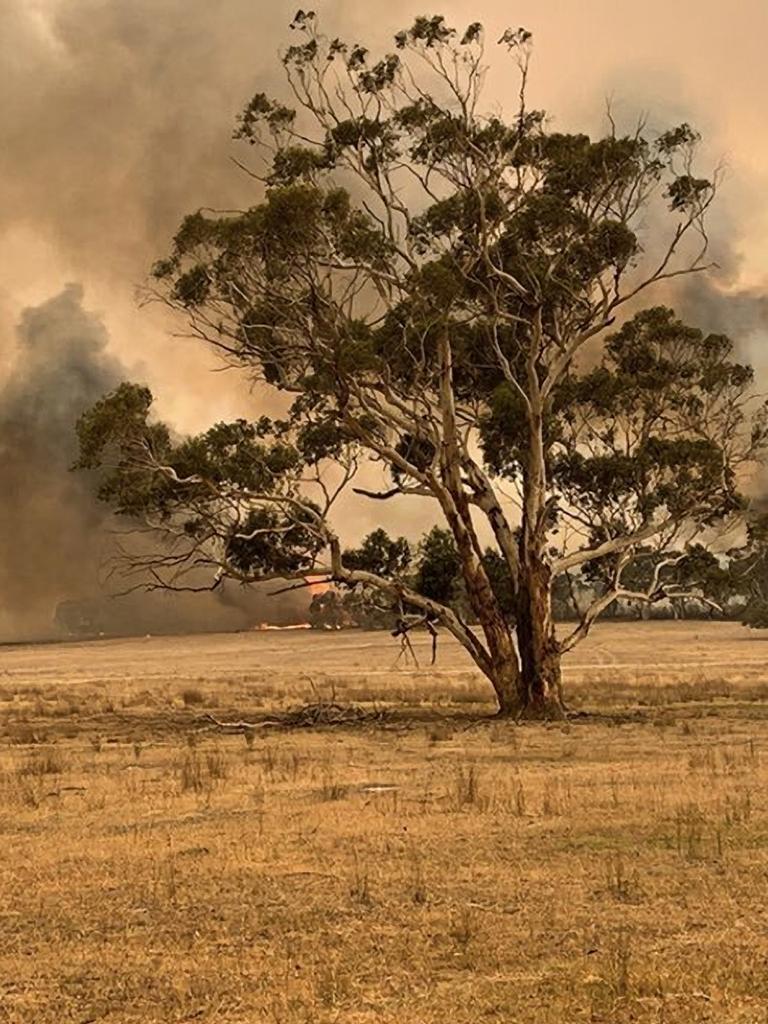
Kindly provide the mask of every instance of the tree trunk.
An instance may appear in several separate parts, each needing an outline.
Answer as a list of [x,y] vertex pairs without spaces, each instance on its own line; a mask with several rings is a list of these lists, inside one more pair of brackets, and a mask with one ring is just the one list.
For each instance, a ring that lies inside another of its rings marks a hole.
[[552,610],[552,579],[546,556],[548,523],[547,448],[544,429],[549,400],[542,391],[540,373],[536,355],[542,340],[541,310],[533,321],[534,345],[526,363],[528,383],[528,452],[523,474],[523,512],[520,534],[516,629],[517,644],[520,666],[518,701],[520,708],[519,717],[538,719],[563,718],[564,714],[561,685],[560,650],[555,634]]
[[550,575],[548,567],[538,559],[524,558],[520,582],[516,631],[520,665],[517,700],[521,717],[533,719],[564,718],[561,679],[560,652],[555,632],[552,610]]
[[451,347],[447,332],[440,335],[438,350],[441,370],[440,391],[444,438],[440,450],[440,463],[443,488],[437,495],[455,541],[470,605],[484,633],[487,647],[481,659],[473,656],[493,685],[501,715],[511,715],[519,712],[519,666],[510,627],[503,614],[483,564],[480,543],[473,523],[469,499],[462,477],[462,453],[457,425],[453,384],[453,368]]
[[484,572],[478,573],[469,565],[464,565],[464,577],[470,603],[486,640],[488,659],[481,667],[492,684],[496,695],[499,716],[514,716],[519,714],[521,708],[519,696],[520,688],[520,666],[511,631],[500,611],[495,596]]
[[523,710],[520,701],[520,672],[518,659],[516,654],[513,650],[509,657],[502,659],[497,657],[493,664],[490,676],[498,704],[498,717],[515,718],[519,716]]

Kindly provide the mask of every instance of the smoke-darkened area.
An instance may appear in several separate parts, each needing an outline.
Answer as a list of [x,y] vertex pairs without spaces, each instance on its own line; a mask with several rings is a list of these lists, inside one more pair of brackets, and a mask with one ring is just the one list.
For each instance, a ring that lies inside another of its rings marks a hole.
[[[0,297],[0,640],[78,633],[134,633],[246,628],[261,621],[294,622],[304,617],[307,593],[278,600],[234,586],[213,595],[138,593],[114,599],[108,596],[121,582],[104,583],[114,551],[113,521],[92,495],[92,480],[68,470],[75,457],[74,423],[83,410],[126,377],[147,379],[157,394],[162,413],[183,430],[252,409],[252,398],[234,380],[210,375],[211,362],[203,351],[170,340],[154,311],[137,310],[134,295],[153,260],[165,252],[182,215],[204,204],[235,205],[249,201],[252,185],[230,162],[235,115],[255,88],[269,89],[280,72],[276,54],[294,10],[293,4],[255,5],[249,0],[231,0],[220,7],[169,0],[82,0],[44,3],[0,5],[0,94],[14,99],[0,108],[0,181],[0,255],[5,265]],[[82,303],[99,306],[100,318],[86,311]],[[74,277],[84,285],[63,285]]]
[[119,526],[94,496],[92,479],[70,470],[77,453],[74,425],[84,409],[132,373],[109,353],[107,332],[98,317],[84,309],[82,288],[70,284],[57,297],[24,312],[18,327],[15,361],[0,393],[0,478],[3,487],[0,503],[0,640],[78,634],[152,633],[246,628],[265,620],[281,623],[294,622],[303,617],[302,599],[273,601],[265,594],[234,587],[209,595],[138,593],[115,596],[126,581],[111,577]]
[[[202,205],[228,207],[252,200],[254,183],[236,170],[230,158],[238,149],[231,139],[236,117],[254,91],[284,92],[279,50],[291,41],[288,26],[298,8],[294,0],[277,0],[273,3],[231,0],[215,5],[192,0],[33,0],[0,5],[0,37],[4,56],[0,66],[0,96],[14,98],[0,108],[0,172],[4,196],[0,209],[0,233],[13,227],[45,236],[77,272],[89,271],[89,278],[124,276],[127,287],[143,277],[152,261],[164,253],[181,216]],[[347,0],[326,3],[321,14],[329,31],[361,32],[361,20]],[[368,24],[364,34],[377,36]]]
[[79,596],[95,584],[104,538],[105,513],[92,498],[87,479],[68,472],[75,455],[73,424],[85,408],[126,375],[123,366],[107,352],[107,336],[102,324],[83,309],[81,288],[69,285],[61,294],[38,307],[24,311],[18,330],[16,356],[10,373],[0,391],[0,479],[3,483],[0,511],[0,636],[44,635],[50,631],[58,600]]
[[676,288],[673,300],[682,317],[710,332],[725,334],[733,338],[738,346],[739,356],[753,365],[761,381],[768,381],[768,291],[761,288],[746,288],[730,285],[714,275],[690,278]]

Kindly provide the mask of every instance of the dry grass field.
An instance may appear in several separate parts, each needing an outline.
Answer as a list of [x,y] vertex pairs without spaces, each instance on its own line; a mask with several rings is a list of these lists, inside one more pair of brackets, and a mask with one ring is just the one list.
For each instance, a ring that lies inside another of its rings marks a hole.
[[[567,725],[516,725],[489,720],[488,691],[459,651],[442,640],[437,665],[430,669],[425,638],[417,643],[421,667],[395,667],[398,649],[386,634],[260,633],[0,648],[0,1023],[34,1024],[202,1021],[226,1024],[440,1024],[609,1022],[766,1024],[768,1017],[768,637],[727,623],[600,625],[568,663],[565,675],[574,716]],[[286,710],[326,700],[361,708],[360,721],[307,728],[272,726],[229,734],[210,720],[281,721]]]

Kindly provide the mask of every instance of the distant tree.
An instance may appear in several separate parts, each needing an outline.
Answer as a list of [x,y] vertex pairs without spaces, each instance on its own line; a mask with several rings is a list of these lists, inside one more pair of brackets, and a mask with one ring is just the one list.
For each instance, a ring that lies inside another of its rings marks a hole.
[[742,546],[731,551],[728,569],[728,584],[731,597],[738,604],[743,624],[760,629],[768,628],[768,513],[762,512],[751,516],[748,522],[746,542]]
[[[652,604],[665,602],[669,616],[685,618],[690,606],[700,614],[704,611],[725,614],[725,608],[732,596],[730,571],[726,561],[722,561],[702,544],[692,543],[683,550],[658,550],[648,546],[639,546],[632,561],[622,574],[625,591],[622,599],[642,617],[650,613]],[[602,595],[610,589],[613,566],[611,562],[603,563],[598,560],[588,566],[587,575]]]
[[577,568],[553,576],[552,585],[552,606],[554,619],[562,621],[580,620],[585,610],[595,598],[594,591],[579,569]]
[[[420,593],[449,606],[470,623],[476,622],[472,606],[469,600],[462,571],[461,557],[453,534],[448,530],[436,526],[426,533],[419,545],[412,585]],[[514,584],[507,561],[496,549],[486,548],[481,555],[481,562],[496,600],[504,616],[512,625],[516,612],[514,593]]]
[[350,589],[346,587],[342,589],[343,596],[342,600],[346,616],[350,623],[360,628],[372,630],[394,630],[400,616],[400,609],[397,603],[382,596],[381,592],[373,588],[364,586],[356,586]]
[[482,555],[481,562],[486,573],[495,598],[504,617],[510,624],[514,624],[517,610],[515,583],[507,561],[499,551],[493,548],[487,548]]
[[446,606],[455,608],[457,604],[462,604],[464,599],[461,560],[452,532],[435,526],[424,537],[419,546],[418,559],[414,581],[414,587],[419,593],[432,600]]
[[308,620],[311,626],[316,629],[339,629],[345,626],[353,624],[353,620],[348,614],[344,604],[343,595],[335,589],[329,589],[325,592],[313,595],[308,612]]
[[683,617],[687,616],[689,604],[699,614],[704,611],[711,618],[714,614],[726,618],[730,613],[730,607],[736,594],[729,562],[726,556],[718,556],[701,544],[694,544],[689,547],[677,568],[677,577],[675,581],[680,589],[689,593],[677,598],[672,591],[669,596],[672,603],[679,602]]
[[[166,543],[132,564],[156,586],[211,587],[228,575],[244,581],[321,572],[338,585],[366,585],[418,609],[450,631],[492,683],[501,713],[536,717],[562,714],[560,660],[611,603],[629,596],[652,602],[665,587],[628,595],[624,574],[642,549],[677,550],[741,510],[740,473],[765,447],[765,423],[750,408],[751,370],[733,361],[730,340],[687,327],[665,308],[648,309],[614,329],[653,284],[707,268],[704,218],[716,185],[693,170],[697,136],[687,124],[652,137],[643,125],[624,135],[612,125],[601,139],[552,131],[544,113],[527,105],[530,32],[507,30],[499,41],[520,74],[519,106],[508,120],[480,107],[485,74],[483,30],[476,22],[460,35],[440,17],[421,17],[395,37],[394,52],[374,61],[366,48],[323,36],[312,13],[299,12],[292,26],[298,38],[283,56],[293,107],[258,93],[244,109],[236,135],[253,146],[252,176],[262,191],[251,208],[235,214],[191,214],[179,228],[169,257],[154,267],[156,294],[186,318],[190,330],[248,376],[295,399],[285,420],[223,424],[181,442],[151,416],[151,395],[128,384],[98,403],[80,422],[81,466],[102,468],[101,495],[121,512],[139,518]],[[359,460],[373,458],[389,469],[393,486],[370,497],[430,497],[456,549],[455,571],[478,631],[454,608],[445,579],[423,574],[414,586],[396,564],[373,571],[345,557],[334,503],[352,484]],[[554,581],[599,559],[608,584],[565,640],[556,639],[552,610]],[[503,594],[491,582],[502,558],[510,581]],[[480,522],[494,539],[494,562],[484,557]]]
[[344,563],[351,569],[361,569],[388,578],[402,576],[408,569],[412,560],[412,554],[409,543],[403,536],[395,540],[391,539],[383,528],[379,528],[365,537],[359,549],[348,549],[344,551]]
[[[468,601],[461,569],[461,560],[452,532],[436,525],[424,534],[413,551],[404,537],[393,541],[381,527],[363,539],[360,548],[344,550],[344,565],[352,569],[362,569],[388,576],[395,576],[422,595],[445,604],[472,625],[476,621]],[[376,628],[388,625],[397,614],[421,617],[418,610],[402,599],[386,607],[381,604],[381,598],[375,589],[360,584],[354,588],[345,604],[356,624],[375,624]],[[506,560],[494,549],[488,548],[483,553],[482,560],[492,588],[504,614],[512,621],[515,614],[514,589]]]

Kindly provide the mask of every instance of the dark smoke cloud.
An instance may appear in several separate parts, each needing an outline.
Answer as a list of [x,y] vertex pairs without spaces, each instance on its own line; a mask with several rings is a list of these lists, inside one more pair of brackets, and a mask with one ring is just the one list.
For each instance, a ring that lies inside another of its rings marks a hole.
[[[0,287],[0,380],[13,341],[9,327],[25,305],[36,304],[57,291],[68,280],[84,281],[90,301],[103,311],[112,350],[130,360],[141,359],[164,416],[184,430],[197,430],[211,419],[247,414],[254,409],[248,386],[231,375],[211,377],[208,371],[219,364],[203,346],[171,338],[171,325],[159,307],[137,309],[134,294],[154,260],[166,254],[181,217],[201,207],[232,208],[247,206],[258,200],[258,185],[233,165],[231,156],[248,156],[231,138],[236,116],[255,90],[286,96],[278,52],[291,38],[287,27],[296,12],[296,0],[224,0],[216,5],[198,0],[27,0],[0,4],[0,152],[0,262],[5,265]],[[365,11],[349,0],[334,0],[321,6],[326,30],[377,39]],[[382,47],[392,31],[389,24],[380,32]]]
[[[706,332],[728,335],[734,342],[737,358],[748,363],[754,368],[757,391],[764,395],[768,388],[768,288],[740,288],[735,270],[738,266],[738,259],[734,256],[731,264],[725,264],[719,273],[691,277],[677,287],[673,304],[684,319]],[[768,503],[768,467],[764,464],[753,471],[750,479],[743,486],[758,507],[765,508]]]
[[[26,221],[38,231],[44,231],[77,263],[91,269],[109,254],[115,273],[143,271],[154,246],[164,246],[181,213],[210,199],[227,201],[227,183],[234,179],[227,166],[227,140],[231,123],[254,72],[253,32],[253,3],[231,2],[219,7],[167,0],[133,0],[129,3],[81,2],[41,5],[36,15],[32,5],[4,5],[0,11],[0,33],[5,50],[0,79],[0,93],[17,101],[3,105],[0,168],[7,199],[0,214],[0,223]],[[271,33],[272,15],[260,12],[265,44]],[[226,39],[228,59],[223,59],[222,45]],[[29,67],[37,69],[34,82],[30,80]]]
[[212,595],[113,594],[126,584],[108,573],[115,554],[116,523],[94,497],[92,479],[70,470],[76,456],[75,422],[83,411],[123,379],[137,376],[109,353],[107,333],[101,321],[82,307],[82,287],[70,284],[57,297],[24,312],[17,333],[16,359],[0,393],[0,478],[3,487],[0,502],[0,639],[41,638],[60,632],[151,633],[246,628],[265,620],[281,622],[299,621],[304,615],[302,599],[271,601],[263,590],[249,593],[235,586]]
[[[94,501],[88,479],[67,472],[74,455],[74,421],[84,409],[123,378],[136,376],[120,363],[142,359],[142,376],[153,386],[171,419],[187,428],[253,406],[253,398],[232,379],[210,378],[208,356],[167,337],[165,324],[151,312],[134,310],[131,293],[154,259],[164,253],[181,216],[203,205],[227,207],[253,202],[252,182],[230,162],[234,117],[253,91],[278,88],[276,54],[296,4],[230,0],[218,5],[173,0],[32,0],[28,3],[0,4],[0,94],[9,101],[0,105],[0,253],[6,268],[0,287],[0,638],[48,634],[59,601],[86,601],[83,617],[116,632],[243,627],[263,619],[297,621],[303,600],[274,602],[233,588],[221,596],[137,596],[107,604],[97,581],[110,551],[106,511]],[[105,325],[82,309],[82,290],[75,286],[23,313],[18,333],[11,326],[20,314],[19,294],[51,295],[61,288],[60,274],[83,281],[104,312]],[[68,605],[63,617],[77,623],[79,606]],[[325,13],[346,18],[344,2]]]
[[65,597],[78,594],[97,578],[105,515],[92,498],[87,480],[68,471],[75,456],[74,422],[84,409],[125,376],[125,369],[107,351],[107,336],[102,324],[82,309],[82,290],[74,284],[38,308],[25,311],[19,328],[17,356],[12,370],[0,392],[0,479],[3,483],[0,504],[0,634],[49,633],[56,604]]
[[[707,215],[708,251],[702,262],[711,264],[708,270],[668,280],[643,293],[627,310],[627,314],[649,305],[664,304],[672,307],[683,320],[707,333],[722,333],[734,340],[737,358],[753,364],[760,389],[765,391],[768,380],[768,274],[758,272],[758,282],[746,286],[743,281],[755,278],[755,266],[749,266],[743,251],[746,236],[765,209],[765,195],[758,178],[748,174],[744,158],[732,164],[724,139],[724,110],[703,104],[700,93],[682,82],[680,65],[670,64],[649,77],[646,62],[630,64],[618,76],[606,77],[601,87],[602,96],[610,98],[611,115],[620,131],[631,134],[642,120],[648,137],[681,123],[690,123],[702,136],[695,163],[695,173],[717,181],[717,196]],[[641,235],[646,267],[658,266],[676,225],[668,212],[666,200],[659,200],[646,211]],[[580,103],[588,130],[595,135],[606,128],[598,93]],[[698,253],[702,241],[696,233],[678,255],[682,262]],[[729,117],[744,111],[725,108]],[[742,106],[748,107],[751,97],[744,94]],[[759,152],[763,139],[756,143]]]
[[719,275],[691,277],[683,284],[678,286],[675,298],[678,311],[688,320],[708,332],[726,334],[736,343],[740,357],[752,363],[761,382],[768,376],[768,290],[760,288],[744,288]]
[[[4,47],[0,69],[0,95],[14,98],[0,107],[0,174],[4,187],[0,229],[23,222],[47,234],[79,268],[98,273],[143,275],[152,259],[162,254],[181,216],[202,205],[229,207],[253,197],[253,182],[237,173],[229,158],[236,148],[231,138],[236,115],[255,90],[276,91],[285,88],[277,54],[288,39],[287,27],[297,8],[296,0],[224,0],[219,4],[174,0],[35,0],[0,5],[0,38]],[[329,30],[342,23],[351,32],[360,26],[351,3],[325,3],[322,16]]]

